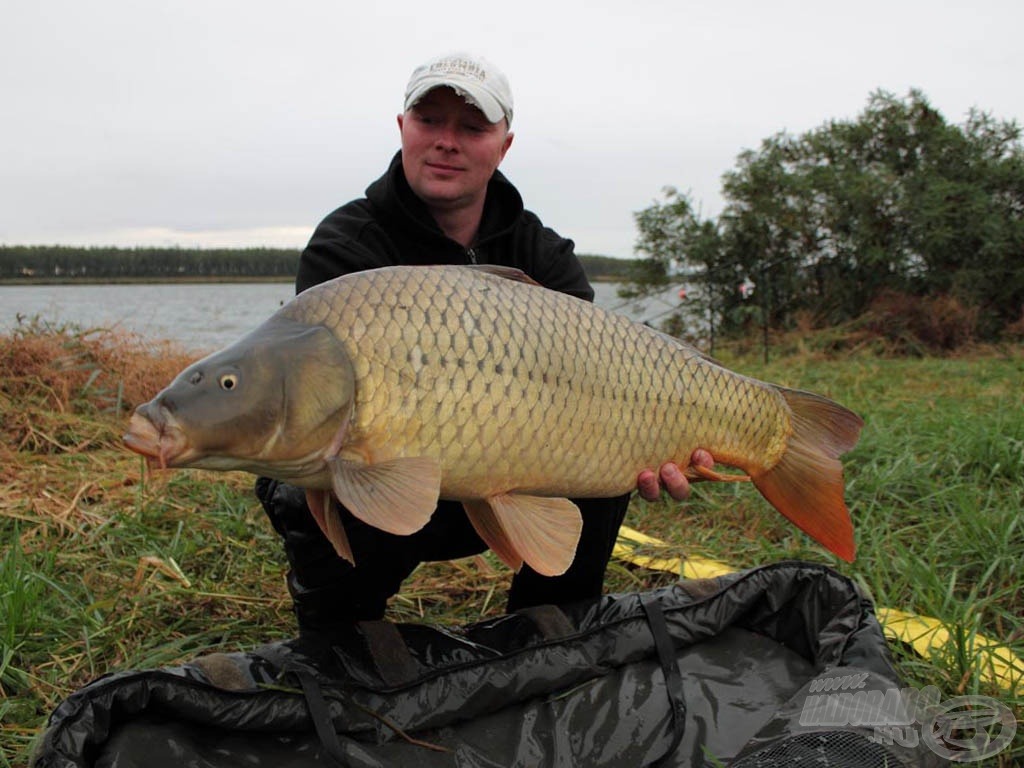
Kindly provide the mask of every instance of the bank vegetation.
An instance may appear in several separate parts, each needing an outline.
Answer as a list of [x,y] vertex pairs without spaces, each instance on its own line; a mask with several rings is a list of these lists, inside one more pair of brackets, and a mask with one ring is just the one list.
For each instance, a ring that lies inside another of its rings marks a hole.
[[[149,398],[192,358],[173,344],[156,344],[109,332],[23,327],[0,339],[0,558],[0,766],[22,766],[48,715],[69,693],[105,673],[172,665],[211,651],[246,650],[296,633],[284,578],[288,567],[280,542],[254,497],[249,475],[189,471],[147,472],[140,458],[124,449],[120,439],[132,407]],[[982,636],[1006,652],[1024,658],[1024,593],[1022,581],[1024,484],[1024,351],[1018,346],[976,348],[966,355],[915,358],[878,356],[869,344],[843,344],[843,354],[829,352],[835,341],[797,334],[774,339],[777,353],[766,366],[756,348],[722,347],[721,356],[737,371],[832,396],[863,415],[866,425],[860,445],[846,457],[847,495],[856,531],[859,555],[852,565],[839,561],[779,516],[746,484],[701,484],[687,504],[632,502],[626,523],[665,542],[653,555],[709,557],[738,569],[793,558],[828,564],[857,581],[878,605],[936,618],[950,638],[925,655],[894,641],[890,648],[908,685],[935,685],[946,695],[991,695],[1024,715],[1023,669],[1017,669],[1015,690],[994,683]],[[388,607],[390,620],[460,625],[503,612],[511,573],[489,554],[452,562],[423,565]],[[609,592],[639,591],[674,583],[678,576],[613,560],[606,579]],[[1024,733],[994,765],[1009,766],[1024,758]]]

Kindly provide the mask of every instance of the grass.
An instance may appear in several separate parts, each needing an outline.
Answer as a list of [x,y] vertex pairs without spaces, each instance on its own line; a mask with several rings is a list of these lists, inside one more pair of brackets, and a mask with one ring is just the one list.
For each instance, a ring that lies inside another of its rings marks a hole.
[[[36,326],[0,338],[0,584],[0,766],[23,765],[46,716],[71,692],[107,671],[176,664],[208,651],[245,649],[294,634],[281,547],[251,492],[251,477],[189,471],[146,476],[141,461],[119,446],[127,409],[151,396],[190,356],[170,345],[150,346],[129,337]],[[892,645],[902,674],[911,685],[937,685],[945,695],[992,695],[1024,714],[1024,693],[1000,690],[986,680],[977,637],[984,634],[1024,658],[1024,521],[1024,351],[991,350],[950,358],[886,359],[864,351],[836,359],[809,349],[791,349],[766,365],[758,352],[734,357],[716,350],[730,367],[765,379],[830,395],[862,414],[867,422],[861,443],[847,458],[848,497],[860,547],[855,564],[841,563],[778,516],[748,485],[702,485],[688,504],[634,502],[628,524],[666,542],[670,551],[714,558],[741,568],[793,557],[824,562],[859,581],[881,605],[938,618],[950,631],[952,642],[923,658],[901,643]],[[510,573],[489,555],[421,567],[392,602],[389,618],[458,625],[503,612]],[[634,591],[672,583],[677,576],[613,562],[608,572],[609,591]],[[1013,747],[991,763],[1008,767],[1024,759],[1024,739],[1019,732]]]

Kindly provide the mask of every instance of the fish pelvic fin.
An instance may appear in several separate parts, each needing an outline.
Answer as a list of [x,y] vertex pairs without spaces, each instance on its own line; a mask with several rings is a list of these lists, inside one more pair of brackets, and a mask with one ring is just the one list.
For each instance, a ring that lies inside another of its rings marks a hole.
[[[573,562],[582,529],[582,518],[578,507],[567,499],[515,494],[499,494],[473,504],[474,512],[469,516],[480,535],[490,545],[494,542],[498,547],[495,551],[503,561],[514,567],[517,561],[524,562],[540,575],[555,576],[565,573]],[[490,514],[480,514],[481,505],[489,506]]]
[[339,556],[355,566],[355,560],[338,508],[334,503],[334,499],[329,490],[306,490],[306,496],[307,504],[316,522]]
[[518,573],[524,561],[516,548],[512,543],[488,502],[484,500],[463,501],[464,508],[471,523],[478,534],[501,561]]
[[808,392],[779,388],[792,412],[792,430],[786,450],[780,460],[766,472],[753,476],[753,482],[766,499],[799,528],[842,559],[851,563],[856,555],[853,528],[844,498],[843,467],[838,457],[856,446],[863,423],[859,416],[829,399]]
[[394,459],[370,465],[361,465],[338,459],[329,460],[333,490],[339,501],[357,518],[384,531],[399,535],[409,535],[421,529],[428,521],[436,508],[440,493],[441,469],[438,461],[425,457]]

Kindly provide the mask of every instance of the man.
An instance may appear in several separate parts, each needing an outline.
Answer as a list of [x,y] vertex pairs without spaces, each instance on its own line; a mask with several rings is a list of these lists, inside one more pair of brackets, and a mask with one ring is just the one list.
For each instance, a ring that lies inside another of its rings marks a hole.
[[[296,283],[297,292],[345,273],[392,265],[489,263],[517,267],[549,288],[592,300],[594,295],[570,240],[561,238],[524,207],[519,193],[497,169],[512,144],[513,100],[507,79],[494,65],[481,58],[458,54],[437,58],[415,69],[406,88],[404,112],[397,117],[402,147],[383,176],[367,188],[366,196],[334,211],[319,225],[301,257]],[[260,477],[256,492],[284,542],[291,566],[288,580],[301,630],[325,630],[340,623],[383,617],[388,599],[420,562],[464,557],[487,549],[458,503],[443,501],[425,527],[411,536],[397,536],[369,526],[342,509],[342,516],[357,563],[355,567],[337,556],[309,513],[301,489]],[[583,528],[574,563],[562,577],[541,577],[525,565],[513,579],[508,605],[509,611],[542,603],[565,603],[601,595],[604,573],[628,504],[629,495],[614,498],[575,500],[582,512]],[[638,479],[638,490],[648,500],[659,497],[662,483],[674,498],[685,499],[690,489],[680,467],[668,463],[657,472],[645,469]],[[692,460],[708,467],[713,463],[710,456],[699,450]]]

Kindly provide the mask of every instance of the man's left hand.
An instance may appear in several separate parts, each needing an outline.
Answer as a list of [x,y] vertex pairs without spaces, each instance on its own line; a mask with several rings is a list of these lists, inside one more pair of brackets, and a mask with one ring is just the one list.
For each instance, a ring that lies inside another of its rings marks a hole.
[[[690,484],[683,470],[678,464],[671,462],[664,463],[656,474],[652,469],[643,470],[638,476],[637,485],[640,496],[649,502],[659,500],[663,486],[673,499],[680,501],[688,499],[691,491]],[[709,468],[714,467],[714,459],[708,451],[701,449],[696,449],[691,457],[691,465]]]

